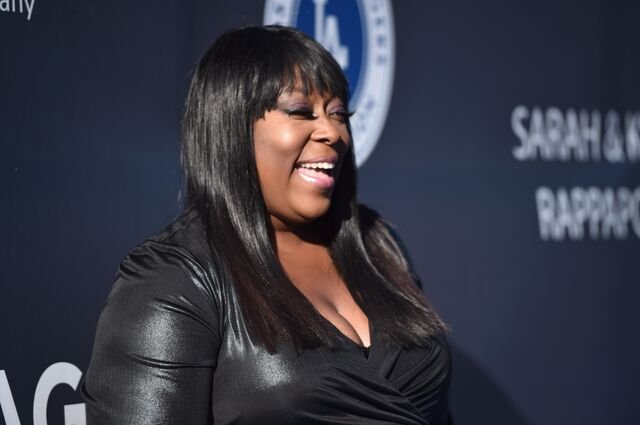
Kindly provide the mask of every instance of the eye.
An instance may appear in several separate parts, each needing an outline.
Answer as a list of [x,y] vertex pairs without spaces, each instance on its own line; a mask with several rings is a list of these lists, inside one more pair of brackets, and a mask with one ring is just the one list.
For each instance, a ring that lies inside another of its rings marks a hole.
[[295,117],[305,119],[313,119],[317,118],[313,113],[312,109],[306,108],[294,108],[292,109],[284,109],[284,112],[291,117]]
[[343,123],[346,123],[353,114],[353,112],[349,112],[343,109],[338,109],[340,110],[333,111],[329,113],[330,116],[334,118]]

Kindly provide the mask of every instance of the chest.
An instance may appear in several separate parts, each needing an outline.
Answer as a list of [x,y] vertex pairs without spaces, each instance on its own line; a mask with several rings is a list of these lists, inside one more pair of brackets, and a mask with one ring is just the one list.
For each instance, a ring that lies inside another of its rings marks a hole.
[[320,315],[327,321],[329,325],[335,328],[342,334],[359,345],[366,347],[371,344],[370,326],[368,318],[362,309],[355,301],[347,286],[331,263],[310,265],[303,261],[294,262],[290,261],[283,263],[288,276],[291,281],[302,294],[313,306]]
[[343,345],[334,349],[320,348],[298,354],[285,349],[273,355],[253,344],[245,333],[226,332],[219,356],[212,388],[212,407],[215,424],[332,424],[336,423],[399,424],[427,424],[429,418],[439,403],[423,404],[425,400],[442,398],[446,410],[446,399],[442,390],[448,383],[448,355],[438,343],[428,348],[407,351],[378,344],[373,347],[369,358],[364,357],[358,345],[345,340]]

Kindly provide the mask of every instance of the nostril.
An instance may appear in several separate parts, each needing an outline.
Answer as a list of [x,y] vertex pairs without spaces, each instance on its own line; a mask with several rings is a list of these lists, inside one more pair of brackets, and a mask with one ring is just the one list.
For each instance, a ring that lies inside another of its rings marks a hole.
[[312,140],[313,140],[327,144],[333,144],[338,143],[341,139],[341,133],[339,128],[337,128],[335,122],[328,115],[322,114],[317,117],[314,121],[316,125],[316,129],[312,135]]

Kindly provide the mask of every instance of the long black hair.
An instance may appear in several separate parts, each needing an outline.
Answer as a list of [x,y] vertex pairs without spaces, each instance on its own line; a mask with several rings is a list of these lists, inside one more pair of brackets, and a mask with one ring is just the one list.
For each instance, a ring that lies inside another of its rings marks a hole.
[[[227,32],[218,38],[201,59],[194,73],[185,106],[182,141],[182,163],[186,206],[196,208],[203,219],[212,250],[220,255],[223,268],[232,279],[251,338],[273,353],[282,342],[298,349],[323,345],[336,346],[337,338],[314,307],[290,281],[277,258],[258,177],[253,148],[253,124],[267,112],[274,109],[279,96],[283,91],[303,86],[303,90],[339,98],[346,104],[348,100],[348,83],[339,65],[319,43],[295,29],[277,26],[241,28]],[[330,208],[323,220],[329,222],[333,229],[329,251],[335,265],[358,305],[375,325],[378,338],[407,347],[426,345],[430,337],[445,330],[445,325],[427,304],[404,256],[387,226],[375,212],[358,204],[356,190],[356,168],[351,148],[336,184]]]

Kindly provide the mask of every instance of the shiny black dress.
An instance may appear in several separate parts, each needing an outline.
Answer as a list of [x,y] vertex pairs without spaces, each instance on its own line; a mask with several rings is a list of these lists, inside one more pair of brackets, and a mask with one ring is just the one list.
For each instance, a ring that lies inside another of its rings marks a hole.
[[99,321],[91,363],[81,388],[87,404],[87,424],[178,424],[182,425],[227,424],[418,424],[440,425],[447,423],[447,396],[450,377],[450,356],[444,337],[433,338],[428,348],[405,350],[384,344],[376,339],[375,318],[370,317],[371,348],[367,351],[342,334],[327,320],[327,324],[343,343],[337,348],[317,348],[297,354],[285,348],[273,355],[251,342],[231,282],[220,273],[204,237],[205,233],[196,212],[188,211],[165,230],[133,250],[121,265],[118,276]]

